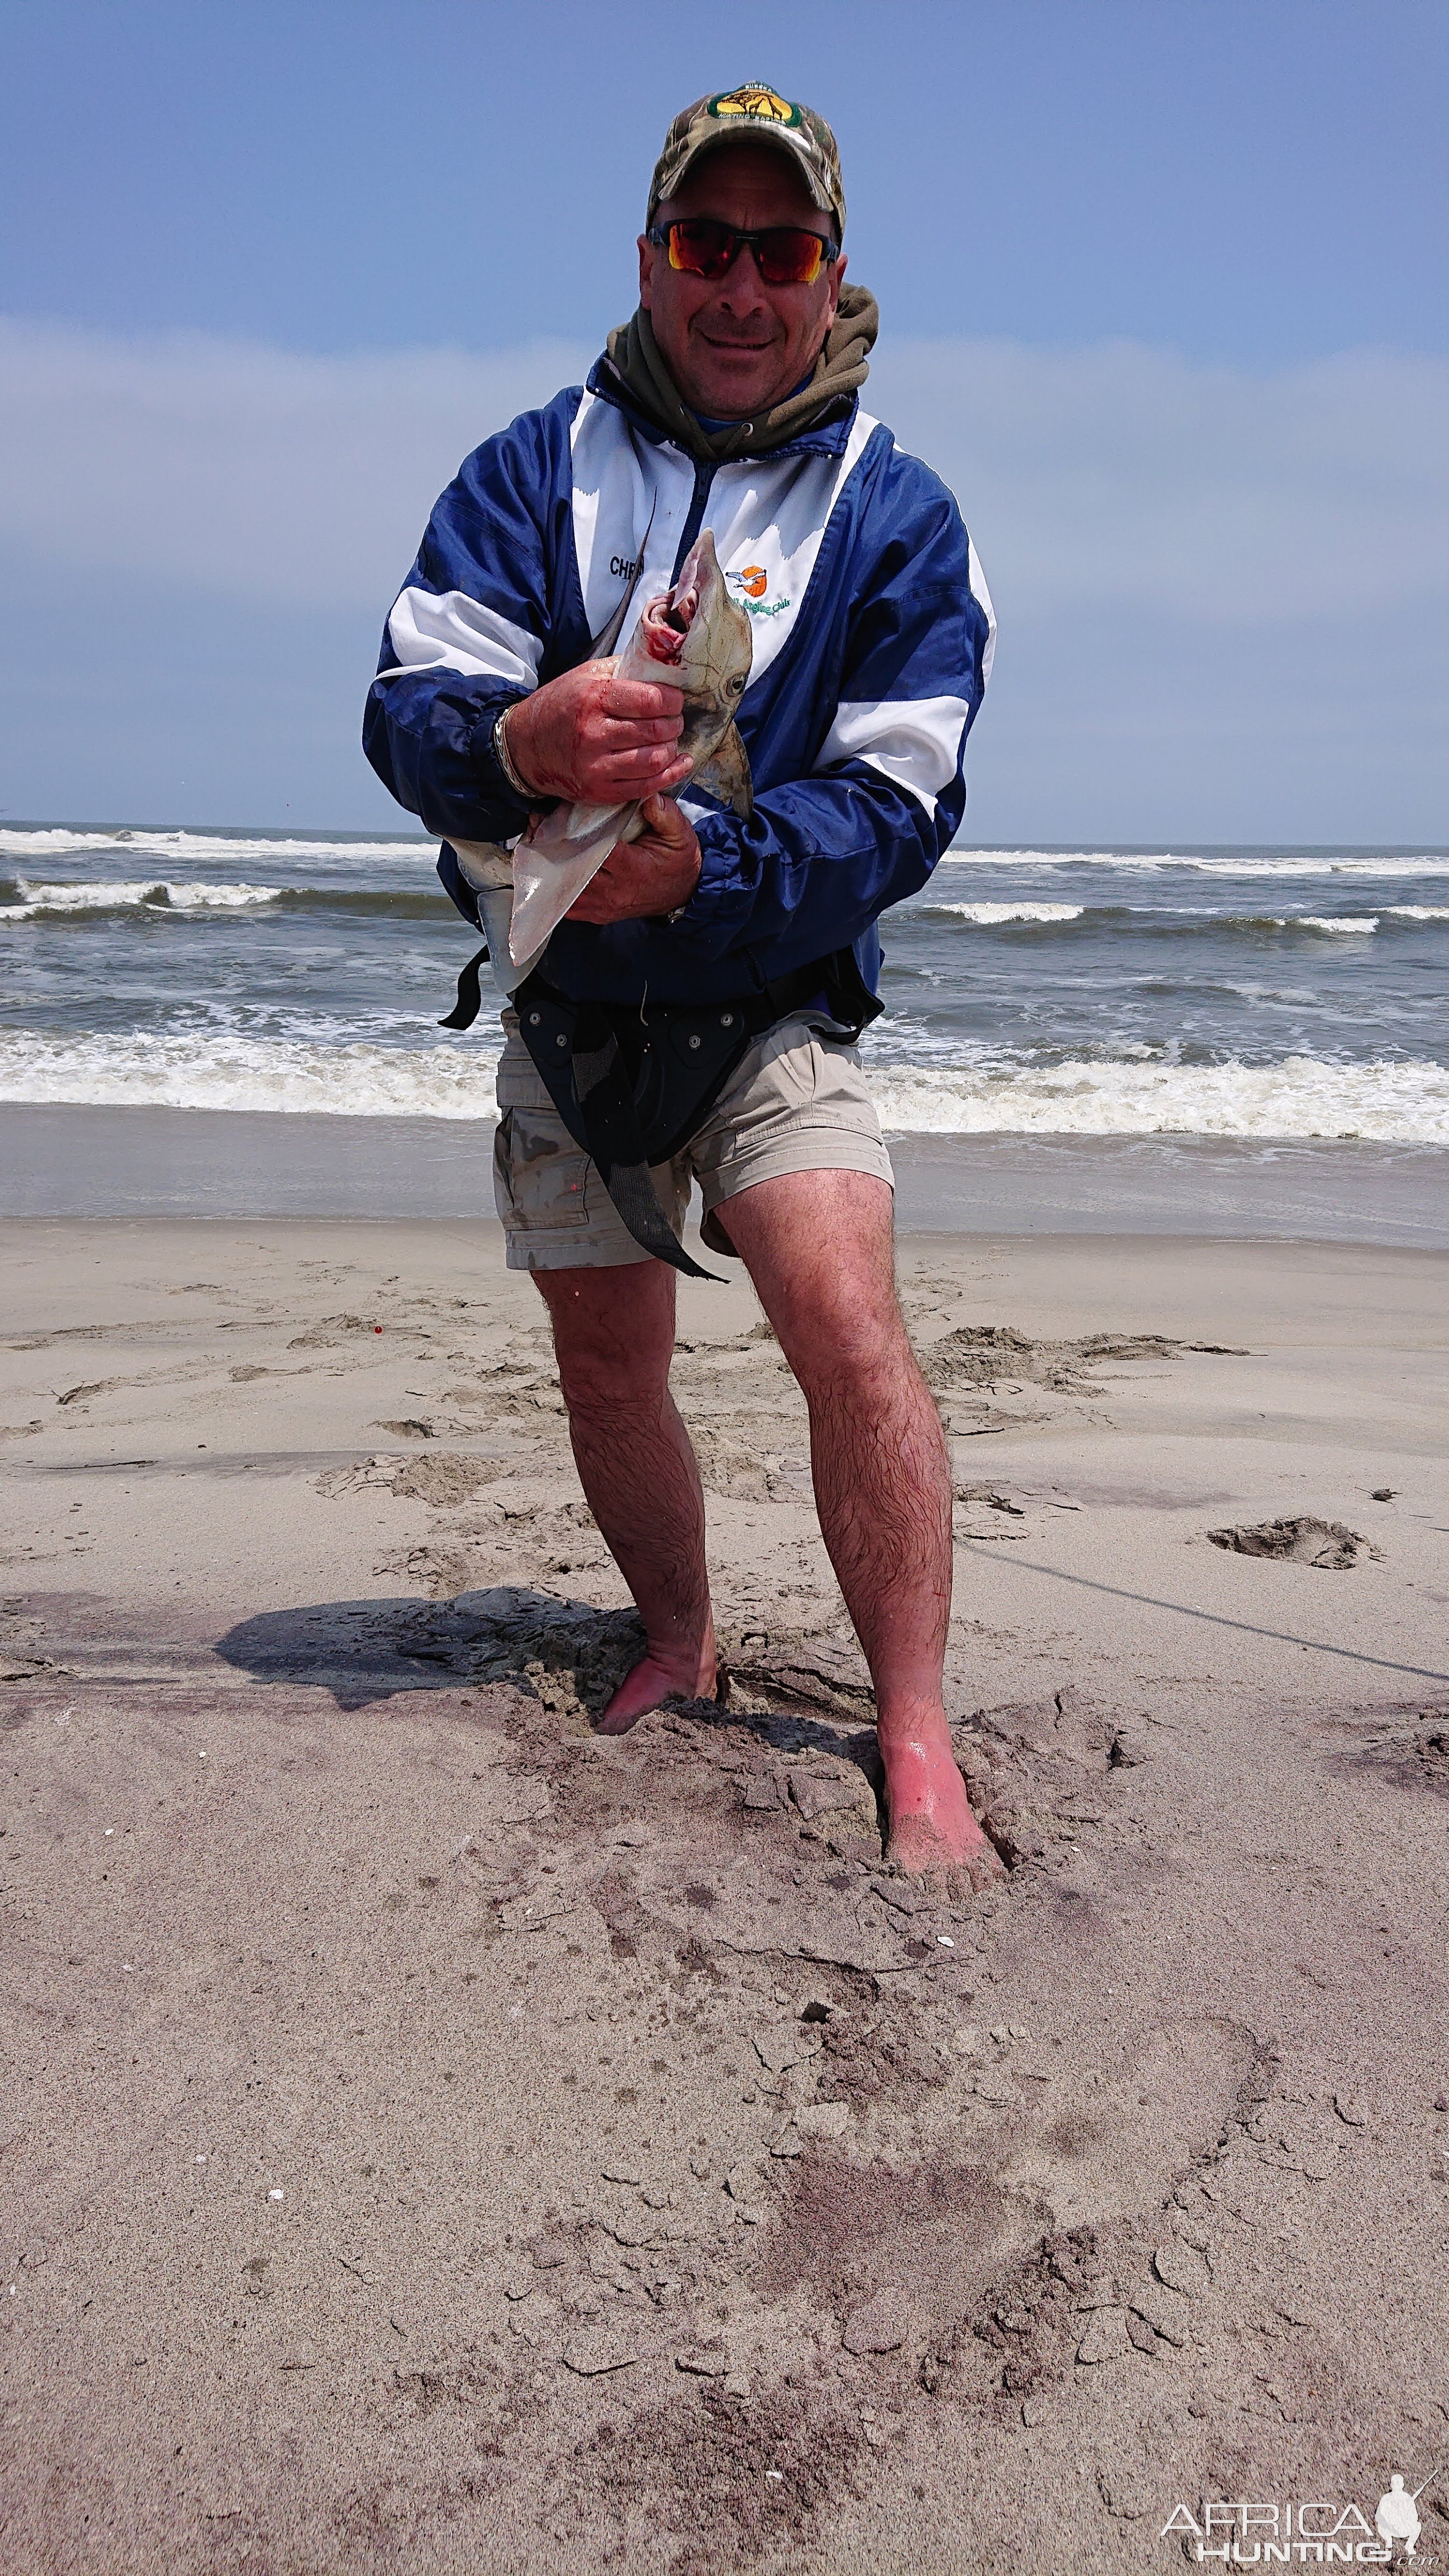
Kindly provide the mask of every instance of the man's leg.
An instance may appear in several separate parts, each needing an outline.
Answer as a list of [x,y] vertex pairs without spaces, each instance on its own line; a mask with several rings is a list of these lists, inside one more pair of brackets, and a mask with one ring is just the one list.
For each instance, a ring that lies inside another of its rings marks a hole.
[[675,1276],[664,1264],[648,1259],[618,1267],[549,1269],[533,1274],[550,1314],[575,1459],[590,1508],[644,1619],[648,1648],[603,1714],[601,1731],[618,1734],[672,1694],[709,1695],[716,1685],[715,1652],[706,1567],[703,1499],[695,1454],[667,1386],[675,1327]]
[[979,1877],[1000,1866],[971,1810],[953,1753],[941,1695],[952,1577],[951,1482],[941,1426],[907,1339],[895,1292],[891,1190],[884,1181],[862,1172],[815,1170],[774,1177],[731,1196],[716,1212],[747,1268],[809,1407],[814,1483],[822,1533],[873,1676],[893,1856],[913,1871],[966,1866]]

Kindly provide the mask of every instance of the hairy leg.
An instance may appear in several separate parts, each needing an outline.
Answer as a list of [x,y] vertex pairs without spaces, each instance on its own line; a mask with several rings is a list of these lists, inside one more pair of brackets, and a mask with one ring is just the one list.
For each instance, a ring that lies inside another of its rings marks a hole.
[[815,1491],[823,1536],[873,1677],[893,1854],[910,1869],[964,1869],[978,1877],[995,1873],[996,1857],[971,1812],[951,1748],[941,1693],[952,1578],[951,1485],[941,1426],[907,1338],[895,1292],[891,1191],[874,1176],[842,1171],[813,1171],[771,1179],[728,1200],[718,1215],[744,1260],[809,1407]]
[[575,1460],[590,1508],[644,1619],[648,1647],[603,1714],[600,1730],[619,1734],[670,1696],[709,1694],[715,1687],[715,1651],[705,1559],[703,1498],[693,1447],[667,1387],[674,1340],[675,1279],[665,1265],[649,1260],[614,1268],[544,1271],[533,1275],[549,1310]]

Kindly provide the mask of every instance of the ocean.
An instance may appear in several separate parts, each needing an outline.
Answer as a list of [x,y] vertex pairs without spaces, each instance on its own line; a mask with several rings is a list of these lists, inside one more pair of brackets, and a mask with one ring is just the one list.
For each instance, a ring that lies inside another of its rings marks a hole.
[[[866,1069],[888,1133],[910,1137],[1194,1138],[1259,1142],[1355,1139],[1386,1146],[1449,1146],[1449,851],[1188,847],[1167,849],[953,849],[923,893],[885,918],[884,1015],[865,1040]],[[8,964],[0,1007],[0,1100],[465,1121],[490,1118],[499,1030],[496,998],[466,1036],[439,1028],[471,937],[435,882],[435,845],[419,838],[34,825],[0,828],[0,922]]]

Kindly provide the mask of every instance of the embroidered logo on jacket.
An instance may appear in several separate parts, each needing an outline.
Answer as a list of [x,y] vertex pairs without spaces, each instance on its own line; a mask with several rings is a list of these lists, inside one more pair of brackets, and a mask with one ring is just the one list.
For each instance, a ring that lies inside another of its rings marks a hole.
[[740,602],[751,616],[774,616],[783,612],[791,604],[784,594],[769,602],[765,596],[769,586],[769,576],[765,568],[758,565],[748,565],[739,572],[726,573],[726,582],[743,595]]

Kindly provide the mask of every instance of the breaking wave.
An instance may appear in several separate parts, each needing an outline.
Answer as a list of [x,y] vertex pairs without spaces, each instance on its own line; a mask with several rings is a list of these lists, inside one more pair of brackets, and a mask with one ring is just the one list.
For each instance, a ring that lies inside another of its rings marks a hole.
[[922,905],[920,909],[933,915],[961,917],[978,927],[995,927],[1023,924],[1064,923],[1081,919],[1087,907],[1062,903],[1040,902],[1001,903],[946,900]]
[[[1353,1065],[1296,1054],[1266,1065],[1231,1061],[1189,1065],[1103,1059],[1031,1064],[1005,1050],[985,1050],[969,1065],[866,1068],[869,1087],[888,1131],[923,1134],[1201,1135],[1263,1141],[1353,1137],[1376,1142],[1449,1146],[1449,1069],[1421,1060],[1374,1060]],[[494,1116],[496,1050],[472,1041],[415,1048],[247,1038],[214,1032],[183,1037],[0,1035],[0,1096],[11,1101],[476,1120]]]
[[358,1044],[330,1045],[283,1039],[251,1040],[214,1033],[176,1037],[90,1035],[73,1038],[0,1035],[0,1097],[14,1102],[343,1115],[486,1119],[496,1115],[493,1054],[474,1044],[407,1049]]
[[1377,917],[1331,917],[1302,915],[1288,917],[1271,925],[1279,928],[1306,931],[1328,936],[1347,935],[1371,935],[1377,932],[1379,925]]
[[416,887],[283,886],[237,882],[105,880],[52,883],[0,878],[0,921],[76,922],[111,913],[158,918],[213,912],[285,911],[392,915],[453,920],[456,916],[446,894],[426,880]]
[[1250,1140],[1362,1139],[1367,1141],[1449,1145],[1449,1070],[1429,1061],[1372,1061],[1354,1065],[1295,1055],[1261,1066],[1232,1060],[1200,1065],[1078,1060],[1033,1067],[988,1058],[970,1068],[893,1070],[867,1076],[883,1125],[891,1132],[948,1134],[1203,1135]]
[[[434,880],[406,886],[285,885],[242,881],[103,879],[54,882],[0,876],[0,922],[76,923],[107,914],[186,917],[209,912],[282,912],[370,914],[454,920],[453,906]],[[1449,921],[1449,906],[1390,904],[1374,915],[1224,913],[1205,907],[1076,904],[1046,901],[932,900],[918,897],[899,918],[948,922],[979,930],[1060,931],[1075,925],[1127,934],[1219,936],[1228,933],[1300,933],[1325,937],[1373,935],[1385,920],[1404,927]]]
[[54,862],[89,856],[175,864],[293,858],[315,866],[332,860],[353,863],[377,860],[434,864],[438,842],[416,835],[387,838],[226,834],[182,830],[112,829],[85,830],[54,826],[24,827],[0,827],[0,861],[50,860]]
[[13,899],[0,902],[0,920],[16,920],[139,909],[158,911],[246,910],[277,903],[287,890],[278,887],[240,883],[109,881],[46,884],[16,879]]
[[1384,920],[1403,925],[1449,921],[1449,906],[1387,905],[1374,914],[1233,913],[1202,906],[1097,905],[1023,901],[1014,903],[919,898],[908,908],[911,919],[958,920],[971,928],[1032,930],[1081,924],[1086,930],[1108,929],[1115,933],[1212,938],[1231,933],[1286,933],[1330,937],[1375,935]]
[[941,867],[1006,867],[1037,870],[1089,868],[1144,872],[1180,872],[1209,879],[1243,877],[1292,879],[1310,877],[1380,878],[1406,876],[1449,878],[1449,851],[1407,852],[1378,851],[1363,856],[1333,852],[1228,850],[1194,853],[1098,850],[976,849],[957,845],[942,858]]

